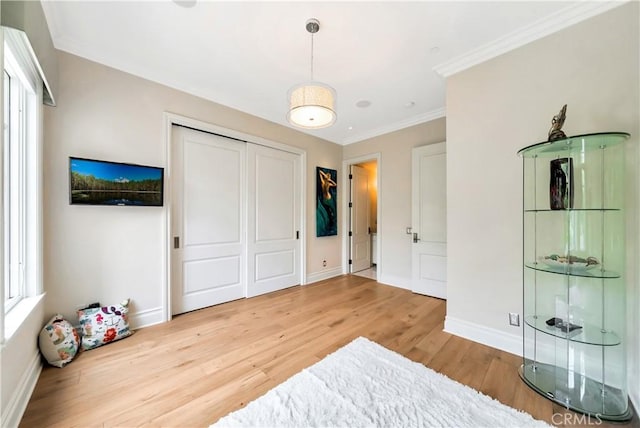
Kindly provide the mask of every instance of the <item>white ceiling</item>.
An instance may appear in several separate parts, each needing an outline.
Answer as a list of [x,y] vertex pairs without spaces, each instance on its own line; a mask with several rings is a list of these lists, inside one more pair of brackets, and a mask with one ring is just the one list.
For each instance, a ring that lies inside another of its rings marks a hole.
[[[339,144],[347,144],[445,116],[445,76],[449,75],[609,9],[621,3],[601,2],[484,1],[360,2],[218,2],[197,0],[169,1],[92,1],[43,1],[43,6],[55,47],[59,49],[201,97],[286,126],[287,92],[294,85],[310,79],[310,36],[305,29],[306,19],[314,17],[320,21],[321,29],[314,37],[314,78],[336,88],[338,121],[333,127],[305,132]],[[370,101],[369,108],[356,107],[358,101]]]

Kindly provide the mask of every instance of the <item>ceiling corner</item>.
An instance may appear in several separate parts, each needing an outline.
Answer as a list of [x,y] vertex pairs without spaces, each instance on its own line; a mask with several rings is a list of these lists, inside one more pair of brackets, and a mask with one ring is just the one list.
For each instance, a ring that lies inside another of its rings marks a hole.
[[443,107],[422,114],[411,117],[407,119],[374,129],[369,132],[362,133],[343,140],[341,144],[343,145],[347,145],[355,143],[403,129],[424,123],[444,117],[446,114],[446,109]]
[[438,65],[432,68],[436,73],[446,78],[462,71],[532,42],[622,5],[632,0],[602,2],[598,1],[587,1],[575,3],[560,9],[553,14],[495,40]]

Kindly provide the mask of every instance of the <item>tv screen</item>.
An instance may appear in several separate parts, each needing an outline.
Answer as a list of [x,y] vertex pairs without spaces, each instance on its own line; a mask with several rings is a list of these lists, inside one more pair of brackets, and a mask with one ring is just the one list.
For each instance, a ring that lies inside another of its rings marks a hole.
[[163,180],[164,172],[163,168],[72,157],[69,157],[70,204],[89,205],[155,206],[163,206]]

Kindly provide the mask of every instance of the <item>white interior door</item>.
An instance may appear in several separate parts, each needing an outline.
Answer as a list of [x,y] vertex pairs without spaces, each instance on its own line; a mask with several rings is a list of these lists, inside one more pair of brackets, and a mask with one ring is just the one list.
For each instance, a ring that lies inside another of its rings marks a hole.
[[246,144],[218,136],[181,127],[173,126],[172,137],[172,228],[174,243],[172,254],[172,313],[177,314],[241,298],[245,295],[246,250],[245,211],[246,185]]
[[370,215],[369,178],[367,170],[365,168],[355,165],[351,165],[351,192],[350,225],[351,238],[350,241],[351,272],[356,272],[367,269],[371,266],[371,245],[369,229],[370,225]]
[[248,271],[247,298],[301,284],[300,246],[301,188],[301,163],[299,155],[255,144],[248,144],[248,191],[249,195],[248,206]]
[[445,142],[431,145],[414,148],[412,154],[412,228],[413,235],[412,254],[412,290],[417,293],[424,294],[439,298],[446,299],[446,283],[447,279],[446,264],[446,149]]

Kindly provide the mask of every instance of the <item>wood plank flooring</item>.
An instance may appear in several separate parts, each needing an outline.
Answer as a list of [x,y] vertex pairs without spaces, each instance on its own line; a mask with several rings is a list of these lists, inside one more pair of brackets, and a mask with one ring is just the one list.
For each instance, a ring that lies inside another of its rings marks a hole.
[[[359,336],[363,336],[514,407],[557,426],[586,427],[589,423],[535,393],[522,382],[517,373],[521,361],[519,357],[442,332],[446,302],[377,283],[367,278],[348,275],[305,286],[292,288],[267,295],[232,302],[175,317],[171,322],[142,329],[129,338],[81,354],[64,369],[45,367],[21,423],[20,427],[132,427],[137,426],[206,427],[231,411],[238,409],[296,373]],[[637,416],[631,423],[616,426],[639,427]],[[591,420],[592,425],[606,427],[611,425]]]

